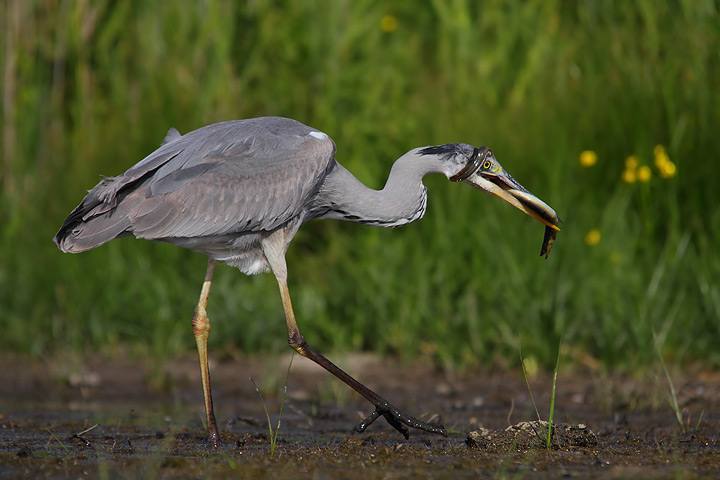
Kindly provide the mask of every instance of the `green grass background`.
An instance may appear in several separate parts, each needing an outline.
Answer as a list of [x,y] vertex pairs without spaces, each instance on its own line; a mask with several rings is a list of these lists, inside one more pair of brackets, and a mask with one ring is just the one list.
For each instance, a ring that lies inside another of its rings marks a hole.
[[[124,238],[82,255],[61,254],[50,240],[69,212],[101,177],[120,174],[157,147],[171,125],[185,132],[213,122],[264,115],[290,116],[329,134],[338,145],[337,159],[371,187],[381,188],[394,159],[415,146],[459,142],[490,146],[507,171],[556,210],[566,223],[547,262],[538,256],[544,227],[498,200],[438,176],[426,177],[430,201],[425,219],[400,229],[379,229],[321,220],[305,225],[289,250],[290,286],[301,331],[319,350],[370,350],[411,360],[424,355],[444,367],[517,362],[519,338],[525,355],[552,369],[560,336],[573,359],[610,368],[640,369],[662,357],[678,364],[720,365],[720,196],[717,185],[720,174],[720,6],[716,0],[659,1],[349,1],[94,1],[10,0],[0,4],[2,79],[2,190],[0,194],[0,350],[42,356],[65,350],[82,354],[116,349],[163,358],[194,350],[190,321],[205,269],[205,257],[168,245]],[[248,278],[224,265],[217,270],[209,306],[212,352],[280,351],[286,348],[286,333],[277,287],[271,274]],[[634,155],[654,173],[649,182],[629,184],[620,181],[626,156]],[[661,179],[651,160],[656,144],[664,145],[678,172],[673,178]],[[584,169],[577,159],[585,148],[597,152],[598,164]],[[592,247],[584,241],[591,228],[600,231],[601,241]]]

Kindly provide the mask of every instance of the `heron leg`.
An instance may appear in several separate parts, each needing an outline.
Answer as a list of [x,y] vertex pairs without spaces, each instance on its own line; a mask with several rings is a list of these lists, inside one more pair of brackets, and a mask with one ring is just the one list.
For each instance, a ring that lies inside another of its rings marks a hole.
[[208,445],[214,448],[218,447],[219,438],[217,425],[214,413],[210,382],[210,378],[207,353],[207,344],[210,328],[210,322],[206,312],[207,302],[209,294],[216,261],[210,258],[201,292],[200,298],[192,319],[192,325],[198,351],[200,365],[207,421],[208,437]]
[[287,285],[287,269],[284,257],[284,252],[278,251],[271,242],[263,242],[263,249],[278,282],[288,330],[288,340],[291,347],[300,354],[316,363],[345,383],[373,404],[376,410],[355,427],[355,431],[362,432],[377,419],[382,416],[407,439],[409,435],[407,427],[418,429],[447,436],[446,430],[443,426],[432,423],[424,422],[401,411],[382,397],[358,381],[341,369],[312,347],[308,343],[300,332],[295,317]]

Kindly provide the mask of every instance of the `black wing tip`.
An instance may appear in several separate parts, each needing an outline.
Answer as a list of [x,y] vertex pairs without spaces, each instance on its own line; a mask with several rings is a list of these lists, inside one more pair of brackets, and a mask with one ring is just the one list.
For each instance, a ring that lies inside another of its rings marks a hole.
[[92,210],[102,203],[91,190],[83,200],[69,215],[53,238],[53,242],[57,245],[59,249],[65,253],[75,253],[86,250],[88,248],[77,248],[77,244],[79,231],[76,230],[86,221],[85,216],[89,214]]
[[76,228],[81,222],[79,216],[73,212],[64,223],[53,238],[53,241],[60,250],[65,253],[76,253],[74,246],[75,243],[73,233]]

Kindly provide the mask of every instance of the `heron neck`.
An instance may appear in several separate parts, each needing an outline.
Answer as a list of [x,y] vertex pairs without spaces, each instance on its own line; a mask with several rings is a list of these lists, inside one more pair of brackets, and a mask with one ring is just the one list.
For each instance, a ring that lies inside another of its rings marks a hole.
[[415,154],[415,149],[397,160],[394,164],[383,189],[377,190],[367,187],[339,163],[328,176],[322,186],[318,196],[328,211],[319,217],[330,218],[355,222],[375,226],[393,227],[403,225],[419,219],[424,215],[427,199],[426,188],[422,183],[423,176],[434,171],[431,164],[423,157]]

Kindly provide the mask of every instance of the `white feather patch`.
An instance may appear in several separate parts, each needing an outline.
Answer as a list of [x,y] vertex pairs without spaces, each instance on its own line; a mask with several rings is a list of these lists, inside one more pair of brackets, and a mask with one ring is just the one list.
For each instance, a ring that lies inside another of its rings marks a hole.
[[308,134],[311,136],[320,140],[325,140],[329,138],[325,133],[317,131],[312,131]]

